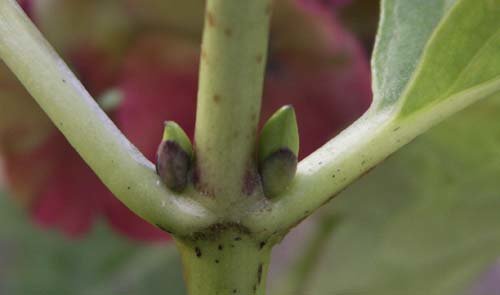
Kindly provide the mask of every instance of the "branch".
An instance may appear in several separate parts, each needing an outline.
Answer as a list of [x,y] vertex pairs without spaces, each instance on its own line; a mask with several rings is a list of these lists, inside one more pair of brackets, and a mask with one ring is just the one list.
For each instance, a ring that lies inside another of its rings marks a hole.
[[468,90],[458,93],[439,103],[430,106],[408,117],[399,117],[400,107],[382,111],[372,108],[360,119],[336,137],[305,159],[299,163],[297,175],[289,191],[281,198],[276,200],[271,204],[272,210],[258,211],[254,214],[249,214],[243,222],[265,236],[275,231],[284,231],[295,225],[334,197],[346,187],[400,148],[441,121],[479,100],[500,92],[500,76]]
[[15,74],[72,145],[108,188],[128,207],[137,214],[148,221],[178,233],[186,233],[210,223],[211,215],[198,204],[180,195],[174,194],[164,188],[155,172],[154,167],[123,135],[99,107],[71,71],[34,26],[14,0],[0,0],[0,56]]
[[267,50],[271,9],[271,0],[207,0],[206,19],[203,37],[200,71],[200,79],[195,137],[197,165],[200,189],[216,197],[217,208],[223,212],[241,199],[245,175],[255,167],[253,156],[256,140],[256,134],[259,117]]

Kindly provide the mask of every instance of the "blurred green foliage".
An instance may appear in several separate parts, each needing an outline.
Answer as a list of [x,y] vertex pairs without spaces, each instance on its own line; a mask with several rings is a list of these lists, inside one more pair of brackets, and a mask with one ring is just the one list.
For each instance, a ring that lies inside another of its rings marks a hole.
[[0,193],[0,294],[17,295],[101,295],[117,294],[132,295],[157,294],[185,295],[179,258],[172,243],[168,244],[163,243],[152,245],[136,243],[121,237],[107,228],[104,222],[99,222],[91,233],[80,240],[69,240],[57,233],[35,228],[30,220],[27,212],[20,208],[4,193]]
[[[500,109],[500,96],[496,99],[490,99],[459,114],[422,136],[393,156],[342,194],[329,205],[328,213],[337,216],[340,222],[328,242],[327,249],[316,266],[303,294],[313,295],[476,295],[469,292],[484,272],[491,268],[500,256],[500,236],[498,232],[500,221],[500,126],[497,122]],[[500,280],[496,291],[490,295],[500,294]]]

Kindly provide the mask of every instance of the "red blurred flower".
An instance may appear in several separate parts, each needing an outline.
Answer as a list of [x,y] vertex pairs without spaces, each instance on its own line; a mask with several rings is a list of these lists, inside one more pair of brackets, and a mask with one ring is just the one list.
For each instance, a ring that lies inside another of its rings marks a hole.
[[[121,1],[109,0],[69,1],[53,0],[48,2],[35,2],[31,12],[41,29],[71,65],[90,92],[97,97],[110,88],[120,90],[124,98],[109,114],[125,135],[152,161],[162,133],[163,120],[177,121],[192,137],[194,129],[197,85],[200,26],[201,11],[193,11],[194,4],[188,0],[173,13],[162,1],[148,0],[149,12],[141,1],[128,0],[125,7]],[[292,103],[296,108],[301,138],[301,157],[307,155],[337,133],[366,110],[371,100],[367,58],[355,39],[338,24],[333,14],[323,9],[304,10],[303,6],[287,0],[280,0],[274,17],[262,114],[263,122],[280,106]],[[12,77],[0,77],[0,101],[11,101],[3,112],[23,114],[22,119],[0,119],[0,150],[4,156],[9,187],[14,194],[22,197],[39,224],[60,230],[72,236],[79,236],[88,231],[96,217],[105,217],[113,227],[133,238],[144,240],[160,240],[168,238],[166,234],[136,216],[111,195],[58,131],[51,124],[20,86],[16,82],[3,83]],[[153,12],[165,15],[166,22],[159,22],[152,15],[150,24],[146,15]],[[190,15],[180,22],[171,14]]]

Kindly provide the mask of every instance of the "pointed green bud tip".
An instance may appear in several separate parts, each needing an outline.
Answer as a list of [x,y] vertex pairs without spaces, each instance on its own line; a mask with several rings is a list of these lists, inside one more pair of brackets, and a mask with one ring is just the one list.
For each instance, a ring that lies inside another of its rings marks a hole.
[[190,139],[184,131],[176,122],[172,121],[166,121],[164,124],[164,129],[162,141],[172,141],[178,143],[183,150],[191,157],[192,155],[192,147]]
[[162,141],[157,152],[157,161],[156,168],[158,174],[167,187],[175,191],[182,191],[187,186],[188,174],[191,165],[192,155],[192,146],[189,138],[179,125],[174,122],[170,121],[165,123],[164,131]]
[[298,156],[299,148],[299,137],[296,117],[294,109],[292,106],[288,105],[282,107],[277,111],[271,117],[263,127],[259,140],[259,147],[258,151],[259,161],[261,162],[275,152],[281,149],[285,148],[291,151],[296,156]]
[[277,111],[267,122],[263,128],[259,140],[258,153],[259,167],[266,195],[272,197],[279,194],[287,188],[293,179],[295,175],[297,167],[299,147],[299,137],[296,117],[295,112],[292,106],[284,106]]

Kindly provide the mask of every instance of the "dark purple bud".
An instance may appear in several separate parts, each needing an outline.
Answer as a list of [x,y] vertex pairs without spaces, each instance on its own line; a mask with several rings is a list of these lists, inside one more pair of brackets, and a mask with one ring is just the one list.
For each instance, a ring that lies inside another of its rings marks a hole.
[[287,189],[295,176],[298,161],[297,157],[290,149],[282,148],[269,155],[268,157],[261,162],[260,169],[260,173],[262,177],[263,186],[266,196],[271,197],[275,197]]
[[156,166],[157,172],[163,182],[171,190],[179,192],[186,188],[188,181],[188,174],[191,167],[192,157],[192,149],[189,139],[182,129],[175,122],[166,122],[163,139],[157,151],[157,162]]

